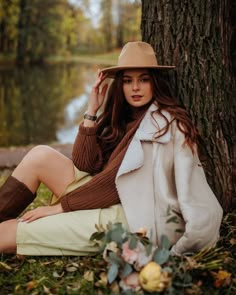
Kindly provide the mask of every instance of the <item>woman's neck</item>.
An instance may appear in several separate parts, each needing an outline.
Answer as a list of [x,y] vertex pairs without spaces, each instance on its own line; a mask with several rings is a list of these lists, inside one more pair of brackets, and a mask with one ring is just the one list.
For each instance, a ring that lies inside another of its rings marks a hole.
[[143,106],[139,107],[134,107],[129,105],[128,110],[128,118],[127,116],[128,122],[129,122],[139,119],[147,110],[151,104],[151,102]]

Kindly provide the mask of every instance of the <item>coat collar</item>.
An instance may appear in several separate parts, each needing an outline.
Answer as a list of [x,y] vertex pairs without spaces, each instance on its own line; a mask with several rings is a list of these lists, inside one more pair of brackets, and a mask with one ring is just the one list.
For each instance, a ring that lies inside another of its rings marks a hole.
[[[152,104],[147,111],[138,128],[134,136],[129,145],[120,167],[117,174],[116,179],[123,174],[129,172],[142,166],[144,161],[144,154],[142,145],[142,141],[147,141],[159,143],[164,144],[171,140],[171,132],[170,127],[166,134],[158,138],[155,138],[156,132],[160,130],[166,126],[166,122],[160,114],[156,113],[152,116],[153,111],[157,110],[157,105]],[[171,121],[171,115],[165,111],[161,111],[165,115],[169,122]]]
[[[154,104],[152,104],[147,111],[136,132],[134,137],[138,140],[143,141],[151,141],[155,142],[166,143],[170,141],[171,137],[171,131],[169,127],[169,129],[164,135],[156,139],[155,136],[158,130],[161,130],[166,127],[167,124],[165,120],[160,114],[156,113],[152,115],[153,111],[155,111],[159,108]],[[170,123],[171,120],[171,115],[167,112],[162,110],[162,114],[167,118]]]

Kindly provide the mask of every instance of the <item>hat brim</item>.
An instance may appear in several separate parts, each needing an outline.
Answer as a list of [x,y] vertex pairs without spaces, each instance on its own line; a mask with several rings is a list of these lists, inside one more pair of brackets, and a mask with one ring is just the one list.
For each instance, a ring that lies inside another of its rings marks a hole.
[[145,67],[139,66],[117,66],[105,68],[100,71],[106,75],[107,73],[109,78],[114,78],[117,72],[122,71],[120,70],[135,69],[143,69],[141,68],[148,69],[155,69],[166,70],[173,69],[177,66],[169,66],[155,65],[153,66],[143,66]]

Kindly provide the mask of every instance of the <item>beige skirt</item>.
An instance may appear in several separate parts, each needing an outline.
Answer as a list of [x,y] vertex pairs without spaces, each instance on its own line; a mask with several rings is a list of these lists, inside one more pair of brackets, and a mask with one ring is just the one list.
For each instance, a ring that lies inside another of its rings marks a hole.
[[[18,222],[16,242],[17,244],[17,254],[26,255],[43,255],[47,256],[52,255],[76,255],[91,255],[95,254],[99,251],[99,247],[94,242],[90,241],[90,237],[96,230],[95,225],[102,225],[105,227],[110,222],[121,222],[125,228],[129,228],[127,222],[122,206],[119,204],[104,209],[82,210],[68,212],[41,218],[30,223]],[[85,183],[91,179],[91,176],[87,173],[79,171],[75,166],[75,179],[66,189],[63,195],[71,191]],[[59,201],[53,195],[52,204],[54,204]]]

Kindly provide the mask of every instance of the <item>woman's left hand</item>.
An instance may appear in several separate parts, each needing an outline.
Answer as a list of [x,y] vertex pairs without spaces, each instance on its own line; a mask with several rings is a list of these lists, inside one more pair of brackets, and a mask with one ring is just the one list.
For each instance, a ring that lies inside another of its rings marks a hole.
[[39,207],[35,209],[29,211],[24,214],[19,220],[23,222],[27,222],[28,223],[40,218],[44,217],[61,213],[63,213],[63,210],[61,205],[59,202],[59,204],[52,206],[47,206]]

